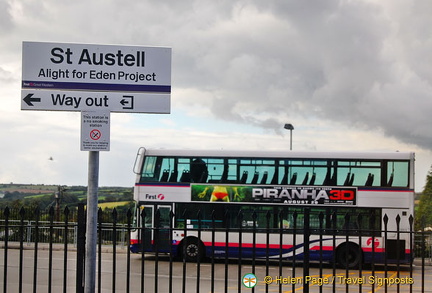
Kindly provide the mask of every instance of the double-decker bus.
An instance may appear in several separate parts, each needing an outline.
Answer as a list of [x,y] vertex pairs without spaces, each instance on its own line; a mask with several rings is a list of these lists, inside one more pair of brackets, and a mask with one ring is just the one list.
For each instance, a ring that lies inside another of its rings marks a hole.
[[[408,263],[412,261],[411,242],[412,217],[414,210],[414,153],[397,152],[381,153],[320,152],[218,151],[192,150],[148,150],[140,147],[133,170],[137,173],[133,196],[137,203],[136,228],[131,236],[131,252],[164,252],[193,261],[206,257],[237,258],[242,257],[265,258],[302,259],[306,249],[310,260],[336,262],[346,267],[355,267],[362,263]],[[307,243],[304,236],[306,222],[309,235]]]

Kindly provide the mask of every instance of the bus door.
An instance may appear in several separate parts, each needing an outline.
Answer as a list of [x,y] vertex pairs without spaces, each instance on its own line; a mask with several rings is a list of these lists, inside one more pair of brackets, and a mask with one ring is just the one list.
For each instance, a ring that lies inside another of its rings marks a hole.
[[[143,221],[140,226],[144,228],[139,230],[139,234],[141,235],[140,237],[143,242],[144,251],[151,251],[152,249],[152,245],[151,245],[153,237],[154,217],[153,215],[154,211],[154,206],[150,205],[141,205],[139,211],[139,222]],[[144,218],[142,218],[142,215],[144,215]]]
[[170,247],[170,227],[171,221],[170,217],[171,207],[170,205],[149,205],[147,204],[140,207],[141,213],[144,212],[143,225],[145,228],[141,230],[140,234],[144,233],[142,239],[145,251],[156,251],[156,245],[159,251],[169,251]]
[[[155,245],[157,245],[159,251],[169,252],[171,250],[171,246],[170,237],[172,229],[171,228],[171,216],[170,216],[172,208],[171,205],[156,205],[154,220],[155,219],[154,225],[155,227],[154,233]],[[156,213],[160,213],[158,217],[156,217]]]

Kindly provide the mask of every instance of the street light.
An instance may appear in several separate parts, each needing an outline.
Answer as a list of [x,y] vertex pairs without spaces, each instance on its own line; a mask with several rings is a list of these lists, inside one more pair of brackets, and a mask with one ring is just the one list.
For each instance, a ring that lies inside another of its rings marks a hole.
[[294,128],[292,124],[285,124],[284,127],[284,129],[290,130],[290,150],[292,150],[292,130],[294,130]]

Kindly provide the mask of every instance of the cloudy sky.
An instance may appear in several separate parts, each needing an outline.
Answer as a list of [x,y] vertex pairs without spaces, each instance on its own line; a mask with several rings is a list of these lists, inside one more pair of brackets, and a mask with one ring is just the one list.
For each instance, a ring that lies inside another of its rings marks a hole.
[[0,182],[87,185],[88,152],[80,151],[80,114],[75,112],[21,111],[22,41],[64,43],[157,46],[172,48],[172,79],[171,114],[140,114],[118,113],[111,115],[111,151],[100,154],[100,186],[132,186],[134,181],[133,166],[136,152],[140,146],[151,148],[250,149],[289,150],[289,132],[282,128],[285,123],[293,123],[293,151],[416,151],[416,190],[421,191],[432,162],[431,110],[432,106],[432,1],[394,0],[236,1],[146,1],[83,0],[69,1],[45,0],[0,0],[0,131],[1,135]]

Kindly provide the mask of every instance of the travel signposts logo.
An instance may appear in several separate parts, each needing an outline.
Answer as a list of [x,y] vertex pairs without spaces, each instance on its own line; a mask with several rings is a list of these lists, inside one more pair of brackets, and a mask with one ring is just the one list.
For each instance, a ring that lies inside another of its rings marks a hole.
[[254,274],[250,273],[247,274],[242,277],[242,281],[243,285],[247,288],[252,288],[256,286],[257,284],[257,278]]

